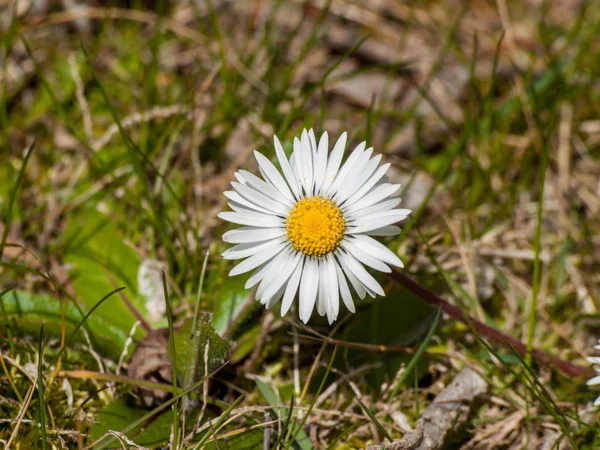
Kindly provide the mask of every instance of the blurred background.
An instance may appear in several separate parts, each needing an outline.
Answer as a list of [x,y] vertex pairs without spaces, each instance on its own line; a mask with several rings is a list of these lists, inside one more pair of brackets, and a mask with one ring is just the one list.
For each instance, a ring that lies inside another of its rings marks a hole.
[[[106,436],[95,448],[117,448],[134,443],[151,448],[360,448],[410,434],[425,407],[467,366],[479,373],[489,388],[486,399],[475,404],[445,448],[482,449],[600,448],[593,390],[552,367],[518,359],[511,350],[487,347],[470,329],[446,316],[429,335],[437,312],[413,294],[380,277],[387,297],[358,303],[356,315],[341,316],[334,328],[314,315],[309,328],[299,326],[293,313],[281,319],[278,307],[266,312],[243,287],[247,277],[226,277],[232,265],[218,256],[226,247],[219,239],[227,227],[215,214],[227,208],[224,195],[237,169],[256,171],[254,148],[274,159],[273,134],[290,150],[292,139],[306,127],[335,138],[347,130],[351,147],[364,140],[392,164],[388,176],[403,186],[403,206],[414,211],[399,237],[383,241],[403,258],[406,273],[486,325],[587,369],[600,333],[600,3],[596,1],[452,1],[333,0],[175,1],[0,0],[0,442],[21,448],[83,448]],[[186,387],[230,361],[187,400],[163,407],[173,397],[172,356],[181,385]]]

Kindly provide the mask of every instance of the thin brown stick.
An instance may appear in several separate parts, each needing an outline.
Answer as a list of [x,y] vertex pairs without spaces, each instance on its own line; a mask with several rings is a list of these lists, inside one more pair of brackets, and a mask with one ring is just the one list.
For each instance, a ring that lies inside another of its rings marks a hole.
[[411,347],[404,347],[375,344],[367,344],[356,342],[347,341],[335,339],[321,334],[317,332],[314,332],[314,336],[301,334],[297,336],[307,339],[320,342],[325,342],[329,344],[336,345],[347,348],[352,348],[367,351],[386,353],[391,352],[413,354],[415,353],[415,349]]
[[[457,307],[449,303],[434,293],[429,290],[407,275],[395,270],[387,275],[400,285],[412,292],[429,304],[437,308],[441,308],[443,312],[447,314],[454,319],[471,327],[480,334],[481,337],[506,348],[511,348],[518,352],[520,356],[524,357],[527,352],[526,345],[520,341],[473,318],[465,314]],[[539,362],[550,367],[555,367],[565,375],[575,377],[588,377],[592,376],[593,372],[590,368],[583,367],[576,365],[538,349],[532,348],[532,356]]]

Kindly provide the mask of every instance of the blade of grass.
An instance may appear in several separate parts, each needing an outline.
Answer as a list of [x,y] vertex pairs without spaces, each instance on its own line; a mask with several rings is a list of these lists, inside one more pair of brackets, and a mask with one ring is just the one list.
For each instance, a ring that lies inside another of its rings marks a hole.
[[342,440],[346,435],[348,435],[356,429],[360,424],[361,423],[357,423],[352,425],[345,430],[338,436],[332,441],[330,443],[326,449],[327,450],[332,450],[334,449],[336,444]]
[[289,113],[285,117],[276,134],[278,136],[283,136],[290,126],[296,116],[297,112],[305,109],[305,105],[316,91],[322,88],[329,76],[334,70],[363,44],[369,37],[365,36],[356,43],[356,44],[343,54],[324,74],[321,80],[308,90],[302,102],[296,108],[291,108]]
[[[9,101],[8,82],[8,76],[2,76],[2,95],[0,95],[0,123],[2,123],[2,135],[4,143],[4,151],[7,152],[7,157],[10,153],[10,142],[8,136],[8,105]],[[13,2],[10,7],[10,21],[7,32],[4,36],[3,43],[4,54],[2,57],[2,69],[4,74],[8,74],[8,64],[12,46],[12,42],[14,37],[16,26],[15,26],[17,15],[17,2]]]
[[280,443],[281,443],[286,435],[292,419],[294,405],[295,397],[293,392],[290,399],[290,404],[286,418],[285,422],[283,423],[283,427],[273,447],[275,449],[279,448]]
[[47,450],[46,421],[46,404],[43,373],[43,361],[44,345],[43,341],[44,337],[44,327],[42,326],[40,330],[38,353],[39,357],[37,372],[38,372],[38,388],[40,425],[42,449]]
[[[176,355],[175,336],[173,322],[173,314],[172,307],[167,286],[166,276],[163,270],[162,277],[163,290],[166,306],[166,313],[168,322],[169,336],[170,353],[172,377],[172,384],[174,396],[177,396],[178,385],[177,384],[177,364]],[[179,446],[179,426],[178,401],[175,401],[172,406],[174,419],[173,422],[173,437],[172,448],[177,449]]]
[[20,271],[34,274],[46,280],[47,281],[52,282],[52,279],[47,275],[37,270],[21,264],[4,261],[0,261],[0,267],[4,267],[12,269],[16,271]]
[[544,188],[550,150],[550,145],[551,139],[548,138],[545,145],[539,170],[539,199],[536,214],[536,224],[534,240],[534,250],[533,275],[528,327],[527,351],[526,360],[529,366],[532,361],[532,356],[531,352],[533,348],[537,318],[537,299],[540,289],[541,278],[540,274],[541,268],[540,260],[542,221],[544,197]]
[[526,359],[522,358],[514,348],[508,344],[511,349],[525,370],[525,381],[529,386],[531,391],[546,408],[559,424],[563,432],[570,442],[573,448],[578,448],[573,438],[568,424],[565,420],[561,412],[548,392],[545,388],[542,383],[539,382],[531,366],[527,363]]
[[200,350],[199,346],[200,336],[198,332],[198,325],[200,308],[201,296],[203,288],[206,269],[209,256],[209,251],[207,249],[201,270],[193,318],[192,329],[191,344],[188,348],[186,367],[183,384],[184,388],[189,387],[193,382],[196,372],[198,357]]
[[[498,344],[506,347],[507,341],[522,354],[526,354],[526,345],[502,332],[466,315],[456,306],[449,303],[404,273],[393,269],[389,276],[400,285],[412,292],[431,305],[441,308],[443,312],[449,315],[454,319],[471,326],[479,333],[486,338]],[[579,377],[586,376],[591,374],[591,370],[574,364],[535,348],[532,351],[537,360],[549,366],[558,368],[563,374],[575,377]]]
[[72,341],[79,330],[98,307],[102,305],[105,300],[106,300],[116,293],[117,293],[127,288],[123,286],[116,289],[107,294],[98,301],[83,318],[76,326],[73,331],[69,337],[65,346],[60,349],[59,355],[63,353],[64,349],[69,346]]
[[[215,430],[219,428],[225,421],[229,416],[235,407],[245,398],[245,394],[242,394],[223,412],[214,425]],[[212,436],[212,429],[206,432],[193,449],[196,450],[200,449],[203,444]]]
[[404,384],[407,379],[412,373],[418,361],[428,346],[430,341],[434,334],[437,329],[438,324],[441,317],[442,310],[439,306],[437,313],[428,333],[416,352],[411,359],[405,369],[398,381],[391,395],[392,398],[396,397],[399,391]]
[[355,397],[355,398],[361,407],[373,422],[376,426],[380,433],[391,442],[393,442],[393,438],[391,436],[372,412],[358,397]]
[[13,209],[22,179],[30,157],[33,151],[36,142],[35,138],[32,143],[26,148],[23,162],[17,176],[15,184],[11,193],[10,198],[5,215],[4,224],[4,228],[0,245],[0,261],[2,258],[3,252],[10,229],[13,213]]
[[[146,199],[148,200],[152,213],[148,218],[154,226],[166,248],[168,256],[171,262],[175,263],[177,260],[177,252],[167,231],[164,221],[165,215],[162,213],[154,200],[146,173],[146,166],[158,177],[162,178],[164,185],[170,194],[176,201],[187,222],[192,222],[187,209],[183,207],[172,186],[150,159],[137,147],[124,128],[118,114],[113,105],[101,81],[83,44],[81,44],[81,48],[86,60],[88,66],[99,89],[105,104],[117,126],[122,139],[127,147],[139,181],[141,185]],[[184,261],[191,258],[187,246],[183,246],[184,257]],[[187,242],[186,236],[180,236],[183,242]],[[182,266],[186,265],[182,262]],[[178,229],[173,228],[174,231]]]
[[[398,238],[399,241],[404,240],[413,227],[425,211],[429,201],[442,181],[447,177],[454,165],[455,159],[460,155],[467,144],[472,131],[471,127],[465,127],[462,134],[457,140],[450,144],[448,151],[449,154],[443,166],[438,172],[435,182],[427,192],[423,200],[419,206],[411,215],[411,220],[406,222]],[[499,39],[495,50],[490,79],[490,87],[482,103],[479,114],[475,114],[474,117],[489,117],[485,113],[491,106],[495,88],[497,75],[496,74],[499,61],[501,46],[504,34],[502,33]],[[489,125],[488,121],[482,121],[482,126]]]
[[[4,295],[15,289],[15,286],[3,290],[0,294],[0,307],[2,315],[8,318],[6,310],[3,299]],[[15,354],[16,350],[12,333],[11,326],[7,326],[6,331],[8,338],[8,342],[12,353]],[[20,400],[22,403],[22,398]]]
[[[195,306],[192,327],[191,341],[186,356],[186,364],[183,379],[183,387],[187,389],[193,382],[197,373],[198,358],[200,350],[200,334],[198,329],[201,295],[203,290],[204,280],[209,254],[209,249],[207,249],[201,271]],[[182,427],[184,431],[186,427],[186,415],[191,406],[189,402],[189,398],[186,394],[180,404],[179,412],[182,418]]]
[[298,435],[302,429],[308,418],[313,408],[315,403],[321,392],[329,375],[332,366],[337,352],[337,344],[334,349],[325,373],[317,390],[312,400],[299,425],[295,429],[291,439],[286,445],[285,450],[288,450],[294,441],[296,441]]

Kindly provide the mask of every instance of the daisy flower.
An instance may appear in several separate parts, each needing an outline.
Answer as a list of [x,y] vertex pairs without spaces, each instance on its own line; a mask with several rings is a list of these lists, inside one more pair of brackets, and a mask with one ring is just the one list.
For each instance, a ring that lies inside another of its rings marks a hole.
[[400,204],[399,184],[390,184],[385,174],[391,164],[379,165],[382,155],[373,156],[373,148],[366,148],[365,142],[359,144],[342,164],[348,133],[343,133],[329,154],[329,139],[326,131],[317,143],[313,129],[303,131],[300,139],[294,137],[293,152],[288,161],[278,137],[274,137],[275,149],[281,172],[261,153],[254,151],[262,178],[243,170],[235,173],[236,181],[231,183],[234,190],[224,192],[232,211],[219,213],[221,219],[244,226],[224,233],[223,240],[234,245],[222,254],[225,259],[235,260],[246,258],[230,271],[230,277],[255,270],[246,283],[246,289],[258,285],[255,298],[269,309],[281,300],[281,316],[285,315],[299,292],[299,318],[307,324],[315,306],[321,316],[327,315],[330,324],[338,317],[340,298],[349,311],[355,312],[351,288],[361,299],[386,295],[380,285],[364,266],[383,272],[391,272],[389,265],[404,267],[399,257],[370,236],[392,236],[400,233],[400,227],[393,225],[407,217],[411,210],[395,208]]
[[[589,385],[595,385],[600,384],[600,375],[598,375],[588,380],[586,384]],[[600,365],[600,357],[588,357],[587,360],[593,364],[598,365]],[[594,402],[594,406],[596,406],[600,405],[600,397],[599,398],[598,396]],[[594,348],[598,350],[600,350],[600,345],[596,345]],[[595,368],[596,372],[600,374],[600,368]],[[600,344],[600,339],[599,342]]]

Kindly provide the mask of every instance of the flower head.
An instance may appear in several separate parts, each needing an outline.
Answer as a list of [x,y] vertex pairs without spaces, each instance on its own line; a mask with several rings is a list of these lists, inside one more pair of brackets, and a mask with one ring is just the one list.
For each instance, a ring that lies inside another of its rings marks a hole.
[[313,129],[303,131],[300,139],[295,137],[292,156],[288,161],[278,137],[273,138],[281,172],[261,153],[254,151],[262,178],[242,170],[235,174],[237,181],[232,183],[233,190],[224,193],[233,211],[219,213],[221,219],[244,226],[224,233],[223,240],[235,245],[223,253],[224,259],[246,259],[230,271],[231,276],[255,270],[246,284],[246,289],[258,284],[256,298],[269,309],[281,300],[281,316],[287,313],[295,297],[299,292],[299,313],[301,321],[308,322],[314,308],[331,323],[338,317],[340,299],[351,312],[355,311],[350,285],[361,299],[385,295],[383,289],[364,266],[390,273],[389,265],[404,266],[397,255],[370,236],[396,236],[401,229],[393,224],[405,219],[411,211],[396,208],[400,202],[398,195],[400,185],[389,183],[385,174],[390,164],[379,166],[381,155],[372,156],[373,150],[360,143],[342,164],[348,134],[343,133],[329,154],[328,133],[324,132],[317,144]]
[[[598,375],[588,380],[586,384],[589,385],[595,385],[600,384],[600,375]],[[600,366],[600,357],[588,357],[587,360],[593,364],[598,365]],[[600,405],[600,397],[599,395],[594,402],[594,406]],[[600,350],[600,345],[596,345],[594,348],[598,350]],[[596,372],[600,374],[600,368],[595,368]],[[599,342],[600,344],[600,339]]]

